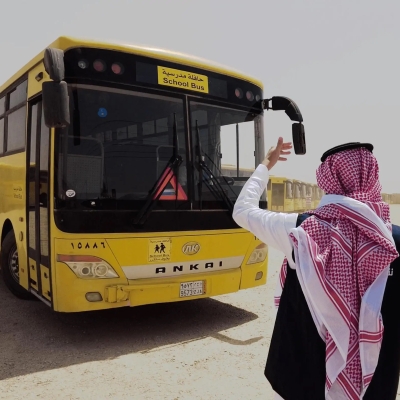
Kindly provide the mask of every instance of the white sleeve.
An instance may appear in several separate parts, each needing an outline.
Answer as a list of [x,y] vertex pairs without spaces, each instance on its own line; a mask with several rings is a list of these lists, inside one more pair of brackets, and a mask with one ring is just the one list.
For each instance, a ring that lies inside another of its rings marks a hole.
[[289,263],[292,264],[292,253],[293,247],[289,235],[290,230],[296,227],[298,213],[291,214],[274,212],[265,210],[259,208],[259,200],[266,187],[269,177],[269,172],[267,167],[262,164],[260,164],[244,186],[235,204],[233,212],[233,218],[239,226],[252,232],[255,236],[268,245],[282,251],[288,259]]

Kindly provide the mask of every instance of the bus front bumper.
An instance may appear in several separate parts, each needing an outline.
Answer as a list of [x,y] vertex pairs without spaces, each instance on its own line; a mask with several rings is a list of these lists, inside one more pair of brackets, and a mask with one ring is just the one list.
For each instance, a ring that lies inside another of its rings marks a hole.
[[[204,298],[239,291],[241,284],[241,269],[238,268],[233,270],[221,271],[217,273],[207,274],[199,274],[172,279],[164,278],[156,283],[154,279],[146,279],[131,281],[129,285],[116,285],[105,287],[104,301],[108,303],[129,303],[125,305],[135,306],[149,304],[189,300],[199,298]],[[189,284],[195,282],[202,287],[202,294],[185,293],[189,295],[182,296],[182,285]]]
[[[55,286],[56,291],[54,310],[61,312],[73,312],[90,311],[151,304],[183,301],[211,297],[231,293],[265,284],[267,276],[267,258],[264,262],[250,265],[243,265],[237,268],[211,272],[176,276],[172,277],[125,280],[119,279],[119,282],[109,283],[104,279],[92,280],[78,279],[66,264],[60,263],[58,272],[64,271],[63,279],[58,280],[59,284]],[[194,288],[201,282],[202,291],[200,293],[195,290],[190,293],[186,291],[182,296],[182,288],[191,287],[195,281]]]

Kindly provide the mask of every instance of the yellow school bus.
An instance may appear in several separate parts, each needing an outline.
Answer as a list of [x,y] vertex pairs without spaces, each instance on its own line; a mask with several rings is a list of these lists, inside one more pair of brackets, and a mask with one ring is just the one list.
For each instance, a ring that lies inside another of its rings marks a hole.
[[318,207],[320,200],[320,193],[317,184],[311,184],[312,193],[311,206],[312,209],[316,209]]
[[[26,299],[36,296],[56,312],[76,312],[188,300],[224,294],[265,284],[267,274],[267,247],[251,234],[237,226],[232,218],[233,205],[243,185],[243,179],[222,175],[221,166],[241,157],[242,148],[251,145],[252,166],[264,159],[263,117],[265,106],[261,83],[253,78],[193,57],[161,50],[60,37],[0,87],[0,211],[2,275],[6,285],[16,296]],[[266,206],[265,195],[259,205]]]
[[304,210],[303,206],[302,187],[302,182],[294,179],[293,182],[293,194],[294,200],[293,205],[295,213],[296,212],[300,212]]
[[324,195],[325,194],[323,190],[319,188],[318,187],[318,192],[319,198],[318,205],[320,201]]
[[300,185],[301,197],[301,211],[305,211],[307,208],[307,200],[306,202],[307,194],[307,183],[302,181]]
[[382,200],[387,203],[389,204],[390,202],[390,195],[386,193],[381,193]]
[[268,207],[271,211],[286,212],[294,212],[293,186],[293,181],[284,177],[270,176],[270,179],[268,183]]
[[244,185],[248,179],[252,174],[254,172],[254,168],[248,168],[238,167],[233,165],[223,164],[221,170],[221,179],[223,179],[231,183],[236,182],[230,186],[229,190],[234,192],[236,197],[239,195]]
[[305,183],[305,210],[309,210],[313,208],[313,185],[310,183]]
[[294,210],[294,205],[293,186],[293,180],[289,179],[285,179],[285,194],[284,211],[287,212],[293,212]]
[[233,165],[229,165],[225,164],[226,165],[222,165],[221,171],[223,175],[223,176],[230,177],[243,177],[247,178],[251,176],[253,173],[255,169],[253,168],[237,168],[237,167]]

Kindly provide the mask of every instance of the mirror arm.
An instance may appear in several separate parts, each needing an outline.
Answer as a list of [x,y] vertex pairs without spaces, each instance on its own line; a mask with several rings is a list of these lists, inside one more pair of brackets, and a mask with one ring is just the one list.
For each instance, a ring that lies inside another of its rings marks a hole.
[[295,154],[302,155],[306,153],[305,133],[303,123],[303,118],[299,108],[295,102],[289,98],[281,96],[276,96],[269,99],[262,100],[262,107],[263,109],[276,111],[281,110],[285,111],[285,112],[291,120],[297,122],[292,125],[292,136]]
[[[288,97],[278,96],[271,97],[273,98],[263,100],[262,103],[263,109],[276,111],[281,110],[285,111],[285,112],[292,121],[303,122],[303,118],[299,108],[295,102]],[[271,106],[270,104],[271,101]]]

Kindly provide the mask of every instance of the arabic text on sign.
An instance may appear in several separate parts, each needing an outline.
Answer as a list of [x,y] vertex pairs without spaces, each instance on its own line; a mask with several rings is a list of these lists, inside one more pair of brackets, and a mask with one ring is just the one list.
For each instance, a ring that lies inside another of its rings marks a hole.
[[209,93],[208,82],[208,77],[204,75],[192,73],[175,69],[158,66],[158,84],[177,88],[200,92],[205,93]]

